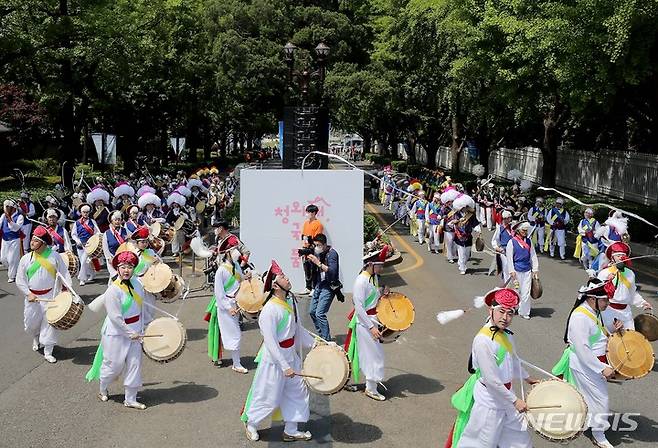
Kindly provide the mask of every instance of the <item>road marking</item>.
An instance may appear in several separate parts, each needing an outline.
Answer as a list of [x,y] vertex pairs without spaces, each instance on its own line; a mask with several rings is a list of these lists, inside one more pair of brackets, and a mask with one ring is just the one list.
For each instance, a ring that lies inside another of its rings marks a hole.
[[[393,228],[389,229],[389,230],[396,239],[407,251],[413,255],[416,261],[414,265],[406,268],[400,269],[399,270],[394,267],[394,272],[385,273],[381,274],[383,276],[397,274],[401,274],[409,271],[414,270],[420,267],[424,264],[424,260]],[[373,213],[376,219],[385,227],[389,226],[388,225],[381,216],[379,212],[370,204],[366,203],[366,207],[369,211]]]

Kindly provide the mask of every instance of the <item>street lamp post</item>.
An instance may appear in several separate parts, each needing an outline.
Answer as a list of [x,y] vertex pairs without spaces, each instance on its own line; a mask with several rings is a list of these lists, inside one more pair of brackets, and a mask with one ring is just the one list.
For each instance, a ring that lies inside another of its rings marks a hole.
[[[284,168],[299,168],[302,160],[310,151],[328,151],[328,116],[323,99],[323,88],[326,72],[326,64],[331,48],[321,41],[315,48],[317,65],[316,69],[306,66],[298,71],[295,67],[295,54],[297,47],[289,41],[283,48],[284,58],[288,68],[288,86],[297,85],[301,95],[301,105],[294,107],[286,107],[284,114],[283,131],[283,141],[284,153],[283,162]],[[317,82],[316,101],[312,101],[310,92],[313,81]],[[326,160],[313,159],[313,167],[326,167]]]

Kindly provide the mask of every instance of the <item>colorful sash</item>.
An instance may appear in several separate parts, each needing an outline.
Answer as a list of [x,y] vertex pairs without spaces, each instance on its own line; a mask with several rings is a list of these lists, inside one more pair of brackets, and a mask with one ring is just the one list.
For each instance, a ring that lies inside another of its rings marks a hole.
[[[354,382],[358,382],[360,377],[360,367],[357,338],[358,339],[356,327],[358,323],[357,314],[353,308],[350,321],[348,325],[348,333],[345,342],[344,348],[352,367],[352,374]],[[375,280],[373,291],[367,297],[364,304],[364,310],[368,310],[378,297],[378,281]]]
[[53,239],[57,240],[57,242],[58,244],[63,246],[65,245],[65,241],[59,234],[56,229],[57,228],[54,229],[50,227],[48,227],[48,231],[53,238]]
[[94,229],[84,222],[84,218],[80,218],[79,223],[80,221],[81,226],[85,229],[87,233],[91,236],[95,233]]
[[[469,420],[474,401],[473,395],[475,386],[481,377],[481,372],[479,368],[474,372],[459,390],[452,396],[451,401],[452,405],[458,412],[450,437],[446,446],[458,447],[458,443]],[[512,345],[504,331],[498,331],[494,334],[490,327],[483,327],[478,333],[493,339],[500,346],[496,355],[496,362],[499,367],[508,353],[513,354],[514,352]]]
[[31,280],[32,278],[40,268],[44,269],[51,275],[53,279],[56,278],[57,271],[55,265],[52,264],[48,259],[52,252],[52,249],[48,247],[44,250],[42,254],[36,253],[38,252],[33,252],[33,257],[34,261],[28,268],[26,273],[28,280]]
[[[222,357],[221,342],[221,334],[217,314],[216,295],[215,297],[214,293],[205,311],[205,315],[204,320],[208,320],[208,356],[213,362],[217,362]],[[238,281],[240,276],[236,273],[237,278],[232,275],[223,283],[224,291],[229,290]],[[222,266],[230,268],[232,267],[227,264],[223,264]]]
[[617,288],[620,281],[627,289],[631,289],[631,284],[622,271],[619,270],[615,265],[611,265],[609,268],[610,273],[611,273],[615,276],[613,280],[613,284],[615,285],[615,288]]

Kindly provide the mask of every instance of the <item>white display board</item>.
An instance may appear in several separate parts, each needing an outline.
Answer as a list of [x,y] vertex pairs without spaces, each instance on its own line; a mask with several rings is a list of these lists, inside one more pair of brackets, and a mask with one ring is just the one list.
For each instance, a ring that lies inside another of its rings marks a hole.
[[354,280],[362,268],[363,242],[363,229],[364,185],[363,172],[357,170],[270,170],[242,170],[240,174],[240,238],[251,251],[250,259],[260,273],[269,268],[270,260],[275,259],[293,283],[293,291],[302,291],[305,285],[303,268],[296,250],[302,246],[301,237],[302,226],[305,220],[305,207],[314,203],[319,209],[318,218],[322,224],[329,243],[339,254],[340,279],[344,286],[343,292],[351,292]]

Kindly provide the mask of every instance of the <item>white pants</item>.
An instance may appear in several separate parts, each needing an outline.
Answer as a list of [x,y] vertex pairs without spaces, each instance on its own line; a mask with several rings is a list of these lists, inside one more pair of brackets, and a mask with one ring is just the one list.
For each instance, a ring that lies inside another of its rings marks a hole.
[[[560,257],[564,258],[566,251],[566,237],[565,239],[566,231],[563,229],[557,229],[553,231],[559,248]],[[555,246],[552,240],[550,246],[550,255],[554,257],[554,252]]]
[[235,351],[240,349],[241,333],[239,322],[239,314],[233,316],[227,311],[218,308],[217,317],[220,330],[221,340],[222,346],[227,350]]
[[528,448],[532,447],[531,437],[524,425],[522,415],[512,406],[507,409],[492,409],[481,405],[476,401],[473,406],[470,417],[457,446],[459,448]]
[[[24,301],[24,329],[26,333],[34,338],[38,337],[40,344],[46,347],[51,351],[53,346],[57,343],[58,331],[48,323],[46,316],[46,311],[47,303],[43,302],[29,302],[26,298]],[[52,299],[52,291],[50,294],[39,296],[40,299]]]
[[0,261],[7,266],[8,279],[14,280],[16,276],[17,271],[21,256],[21,242],[20,238],[12,240],[2,240],[2,245],[0,251]]
[[429,249],[434,249],[438,251],[440,249],[439,236],[438,232],[437,231],[438,225],[434,224],[430,224],[429,226],[430,228],[428,240],[428,245]]
[[519,284],[518,293],[519,291],[520,299],[518,314],[521,316],[529,316],[531,308],[531,299],[530,295],[532,278],[532,274],[531,270],[526,272],[516,272],[516,277]]
[[425,240],[425,236],[426,220],[422,220],[418,219],[417,221],[418,225],[418,240],[420,244],[423,244]]
[[183,232],[181,231],[177,231],[174,237],[171,242],[172,252],[175,254],[180,252],[183,245],[184,245],[185,241],[185,236]]
[[501,276],[503,280],[503,282],[506,282],[509,276],[508,263],[507,257],[506,257],[505,253],[501,254],[499,252],[496,256],[500,261],[500,262],[502,269]]
[[25,236],[23,240],[22,239],[23,249],[23,253],[27,253],[30,249],[31,232],[32,228],[32,223],[23,225],[21,229]]
[[444,231],[444,240],[446,256],[448,260],[453,260],[457,258],[456,253],[454,241],[454,232]]
[[382,382],[384,375],[384,353],[382,344],[378,341],[374,340],[369,330],[364,325],[356,324],[358,352],[360,368],[367,380],[371,380],[377,382]]
[[583,265],[584,269],[590,269],[592,263],[594,259],[594,257],[592,256],[589,243],[585,241],[584,240],[581,244],[582,249],[581,262]]
[[[282,369],[276,364],[261,361],[256,371],[250,392],[251,398],[245,411],[247,416],[249,425],[256,427],[273,413],[275,409],[280,408],[282,416],[285,422],[307,422],[310,414],[309,407],[309,393],[302,377],[296,376],[289,378],[284,376]],[[297,355],[291,364],[291,368],[297,372],[301,372],[302,364]]]
[[536,226],[536,230],[535,230],[537,237],[537,244],[539,248],[539,253],[544,253],[545,231],[545,225],[541,225],[537,224]]
[[471,255],[471,246],[466,246],[456,245],[458,254],[458,268],[460,272],[465,272],[467,268],[466,265]]
[[101,342],[103,349],[103,361],[100,373],[100,391],[106,392],[109,385],[123,374],[123,383],[126,388],[140,388],[142,385],[141,368],[142,354],[142,345],[140,342],[131,340],[127,337],[118,335],[114,336],[106,335],[102,335]]
[[[492,215],[493,211],[493,207],[486,207],[485,210],[485,215],[487,227],[491,231],[494,227],[493,217]],[[479,222],[485,223],[485,220]]]
[[91,260],[84,249],[78,250],[80,262],[80,269],[77,278],[81,281],[85,281],[92,280],[95,276],[95,271],[92,264]]
[[604,431],[607,427],[607,415],[609,412],[609,399],[607,383],[602,374],[585,374],[577,370],[571,369],[574,376],[577,388],[581,393],[587,404],[588,408],[588,413],[589,427],[595,430]]

